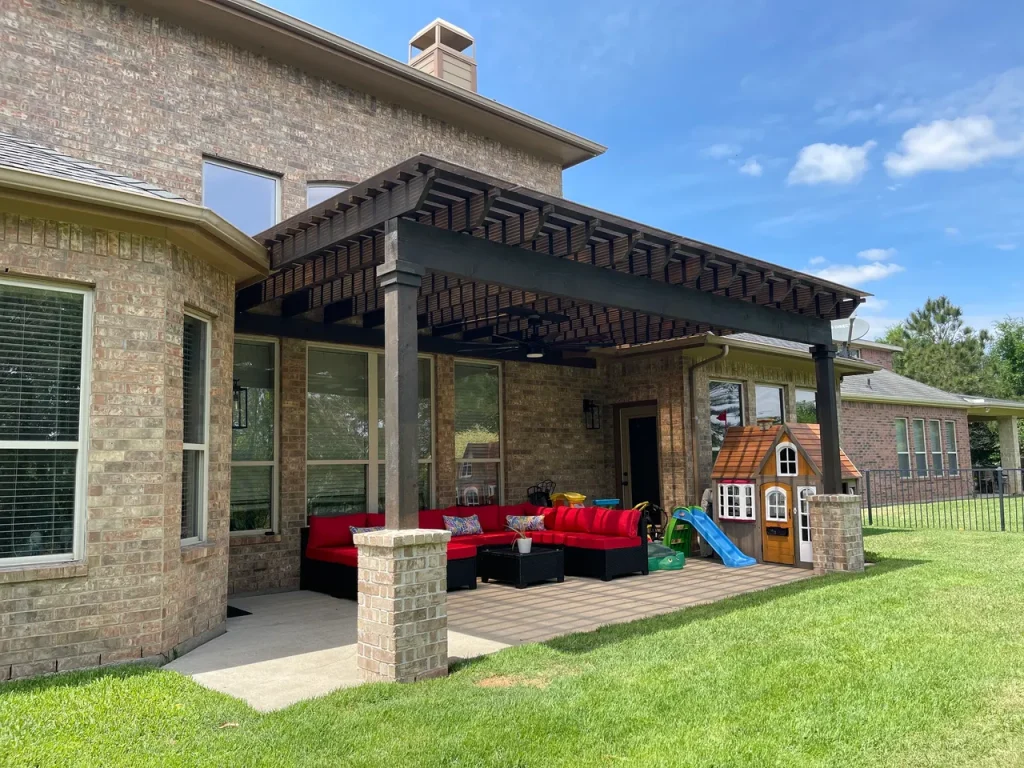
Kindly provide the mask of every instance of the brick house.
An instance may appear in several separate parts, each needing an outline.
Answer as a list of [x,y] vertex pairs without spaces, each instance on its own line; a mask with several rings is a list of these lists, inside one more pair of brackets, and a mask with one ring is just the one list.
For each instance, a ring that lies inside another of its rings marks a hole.
[[[476,94],[475,64],[464,32],[439,21],[416,35],[410,67],[250,0],[24,0],[0,34],[6,69],[0,85],[0,244],[0,364],[27,373],[0,393],[0,680],[132,659],[172,657],[224,631],[227,595],[297,589],[300,533],[309,516],[384,510],[387,489],[412,480],[400,504],[443,508],[484,494],[515,503],[541,479],[590,496],[657,501],[665,508],[700,500],[725,427],[796,419],[812,390],[833,394],[817,403],[836,422],[836,378],[874,374],[877,365],[830,354],[828,321],[848,317],[864,294],[561,200],[562,170],[603,153],[604,147]],[[412,234],[423,244],[434,238],[454,266],[464,245],[508,249],[507,269],[534,261],[541,269],[519,269],[521,285],[456,276],[386,255]],[[374,269],[388,262],[413,333],[398,356],[384,321],[386,292]],[[401,433],[415,477],[385,471],[389,404],[397,392],[410,429]],[[566,268],[583,277],[550,296],[529,280]],[[797,339],[773,344],[721,335],[741,328]],[[70,352],[32,357],[34,345]],[[582,418],[587,403],[597,403],[600,418]]]

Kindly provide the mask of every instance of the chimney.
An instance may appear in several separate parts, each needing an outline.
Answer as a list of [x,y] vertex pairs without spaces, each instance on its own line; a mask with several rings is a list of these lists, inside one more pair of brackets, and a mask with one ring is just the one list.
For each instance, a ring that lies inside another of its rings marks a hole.
[[418,32],[410,41],[409,64],[417,69],[454,85],[477,92],[477,67],[475,59],[475,41],[469,33],[450,23],[438,18]]

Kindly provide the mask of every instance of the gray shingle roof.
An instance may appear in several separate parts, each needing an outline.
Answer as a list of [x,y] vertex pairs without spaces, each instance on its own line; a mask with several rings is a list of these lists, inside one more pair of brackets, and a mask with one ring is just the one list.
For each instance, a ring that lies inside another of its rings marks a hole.
[[135,178],[118,174],[100,167],[71,157],[49,148],[0,131],[0,166],[37,173],[67,180],[94,184],[122,191],[128,191],[168,200],[185,201],[182,197]]
[[923,401],[935,403],[948,403],[953,407],[964,408],[967,404],[962,396],[946,392],[900,375],[885,369],[870,373],[844,377],[841,386],[841,397],[879,397],[911,402]]
[[810,353],[810,347],[806,344],[784,340],[752,333],[737,333],[726,336],[725,338],[740,341],[774,347],[781,348]]

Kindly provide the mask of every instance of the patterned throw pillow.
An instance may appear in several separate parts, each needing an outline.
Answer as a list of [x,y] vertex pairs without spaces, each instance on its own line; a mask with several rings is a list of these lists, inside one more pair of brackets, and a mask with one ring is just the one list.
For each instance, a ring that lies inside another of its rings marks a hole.
[[483,530],[477,514],[465,517],[455,516],[443,516],[444,525],[448,531],[450,531],[453,537],[478,534],[482,534]]
[[363,527],[349,526],[350,532],[354,535],[359,533],[363,533],[374,532],[384,530],[384,526]]
[[525,531],[541,531],[545,530],[543,515],[529,516],[520,516],[508,515],[506,518],[507,525],[510,530]]

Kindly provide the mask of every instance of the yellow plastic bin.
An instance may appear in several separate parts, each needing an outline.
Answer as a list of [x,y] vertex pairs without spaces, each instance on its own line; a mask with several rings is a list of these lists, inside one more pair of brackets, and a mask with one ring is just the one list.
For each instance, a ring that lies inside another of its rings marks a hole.
[[556,508],[561,506],[570,507],[584,507],[587,496],[578,493],[567,492],[563,493],[558,493],[552,496],[552,506]]

